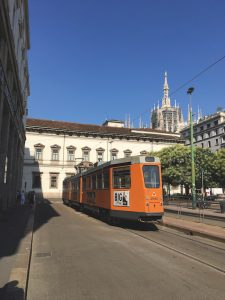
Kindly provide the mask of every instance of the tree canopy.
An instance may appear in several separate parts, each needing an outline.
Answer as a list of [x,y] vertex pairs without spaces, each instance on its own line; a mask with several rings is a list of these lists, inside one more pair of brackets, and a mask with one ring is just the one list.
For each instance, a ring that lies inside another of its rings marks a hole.
[[[182,185],[188,190],[191,186],[191,151],[190,147],[185,146],[181,145],[175,145],[175,146],[164,148],[160,151],[151,153],[153,155],[159,156],[161,161],[162,169],[163,183],[166,185],[170,185],[174,186],[178,185]],[[196,147],[194,152],[195,154],[195,166],[196,186],[197,190],[201,188],[203,183],[204,188],[217,187],[219,182],[218,179],[218,174],[223,174],[223,178],[225,178],[225,151],[221,154],[217,154],[213,153],[210,149],[205,149]],[[222,181],[224,186],[225,185],[225,181]]]

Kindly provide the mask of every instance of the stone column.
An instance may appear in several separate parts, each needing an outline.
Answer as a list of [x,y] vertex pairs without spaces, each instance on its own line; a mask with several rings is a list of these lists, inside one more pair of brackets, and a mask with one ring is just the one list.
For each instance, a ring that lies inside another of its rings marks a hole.
[[5,191],[8,196],[8,207],[11,207],[14,201],[13,200],[13,188],[14,190],[13,181],[13,176],[15,161],[14,156],[15,138],[15,129],[12,123],[11,121],[9,133],[8,148],[7,155],[8,159],[7,174],[6,187],[6,191]]
[[12,176],[12,194],[13,200],[12,198],[13,204],[16,199],[16,194],[18,189],[17,184],[17,180],[18,166],[19,162],[18,159],[18,155],[19,139],[17,134],[15,132],[14,140],[13,159]]
[[0,137],[1,135],[2,126],[3,114],[4,99],[3,88],[3,83],[1,81],[1,68],[0,70]]
[[4,191],[5,189],[4,177],[5,169],[5,165],[7,156],[8,146],[9,134],[10,118],[10,114],[9,109],[6,108],[8,107],[4,107],[3,113],[2,124],[2,128],[0,138],[0,146],[1,144],[0,151],[0,208],[5,208],[5,203],[7,200],[7,196]]

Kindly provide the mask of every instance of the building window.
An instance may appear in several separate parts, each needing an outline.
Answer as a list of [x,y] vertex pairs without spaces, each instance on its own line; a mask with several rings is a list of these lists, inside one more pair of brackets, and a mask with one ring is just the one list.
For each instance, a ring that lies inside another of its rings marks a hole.
[[96,148],[97,156],[97,161],[99,162],[105,160],[103,159],[104,157],[104,151],[106,151],[102,148],[98,148],[97,150]]
[[201,143],[201,147],[204,148],[204,143]]
[[215,120],[214,123],[215,126],[218,125],[218,120]]
[[128,149],[124,151],[124,157],[130,157],[132,153],[132,151]]
[[61,147],[57,145],[52,145],[54,146],[51,146],[52,151],[52,155],[51,159],[54,161],[59,161],[59,152]]
[[57,174],[55,173],[50,173],[50,188],[57,188],[58,186],[58,172]]
[[204,127],[202,125],[200,128],[200,131],[203,131]]
[[211,126],[209,122],[207,125],[207,128],[211,128],[209,127]]
[[86,146],[87,147],[83,147],[82,150],[82,155],[83,161],[89,161],[90,159],[89,155],[91,148],[90,148]]
[[218,139],[216,139],[215,144],[216,146],[219,145]]
[[75,152],[76,148],[73,146],[68,146],[67,149],[67,161],[74,161],[75,159]]
[[41,186],[41,173],[39,172],[33,172],[32,175],[32,188],[39,188],[40,190]]
[[43,158],[43,150],[45,146],[43,144],[39,143],[34,145],[35,151],[35,159],[38,160],[42,160]]
[[211,141],[208,141],[208,146],[210,149],[211,145]]
[[149,153],[145,150],[144,150],[140,152],[140,155],[147,155]]
[[70,161],[74,161],[74,150],[72,150],[68,149],[67,152],[67,160]]
[[110,160],[114,160],[117,159],[118,154],[118,150],[114,148],[115,149],[110,150],[111,155],[110,156]]
[[38,160],[42,160],[42,154],[43,150],[40,148],[36,148],[35,151],[35,159]]
[[59,150],[57,149],[52,149],[52,160],[57,161],[59,160]]

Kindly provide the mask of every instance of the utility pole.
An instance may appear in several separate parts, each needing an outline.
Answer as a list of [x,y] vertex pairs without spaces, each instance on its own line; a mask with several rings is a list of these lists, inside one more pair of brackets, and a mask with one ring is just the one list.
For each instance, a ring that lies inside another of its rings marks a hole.
[[190,132],[191,150],[191,169],[192,187],[192,209],[196,209],[196,197],[195,180],[195,160],[194,153],[193,136],[193,120],[192,105],[191,100],[192,93],[194,90],[193,86],[192,88],[191,86],[186,93],[190,95]]

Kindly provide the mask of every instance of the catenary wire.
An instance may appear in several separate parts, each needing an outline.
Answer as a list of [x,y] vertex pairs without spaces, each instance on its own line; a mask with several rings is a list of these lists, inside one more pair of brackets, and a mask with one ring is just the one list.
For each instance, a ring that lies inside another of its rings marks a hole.
[[[198,73],[189,80],[184,83],[177,88],[169,94],[172,95],[173,95],[183,88],[188,84],[195,80],[195,79],[199,77],[210,69],[217,64],[222,61],[225,57],[225,55],[223,56],[216,61],[211,64]],[[150,110],[148,109],[144,111],[145,112],[140,113],[138,117],[132,119],[131,121],[133,122],[137,120],[138,120],[140,115],[142,116],[149,112]]]

